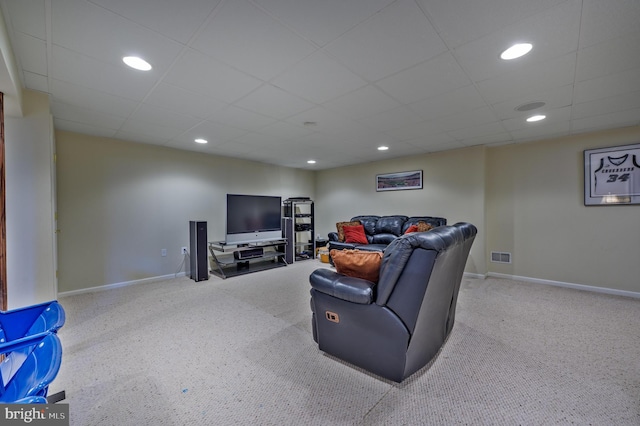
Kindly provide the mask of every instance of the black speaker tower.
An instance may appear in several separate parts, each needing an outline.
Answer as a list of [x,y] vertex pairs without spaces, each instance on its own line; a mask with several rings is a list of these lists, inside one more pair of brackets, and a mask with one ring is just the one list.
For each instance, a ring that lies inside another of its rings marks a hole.
[[197,282],[197,281],[208,280],[209,276],[208,267],[207,240],[207,221],[189,221],[190,247],[190,278]]

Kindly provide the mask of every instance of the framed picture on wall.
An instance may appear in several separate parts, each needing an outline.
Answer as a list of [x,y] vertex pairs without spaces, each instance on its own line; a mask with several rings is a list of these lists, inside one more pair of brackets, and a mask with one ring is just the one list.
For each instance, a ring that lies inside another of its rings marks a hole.
[[390,191],[399,190],[422,189],[423,185],[422,176],[422,170],[415,170],[417,171],[412,171],[392,173],[376,175],[376,191]]
[[640,204],[640,144],[629,145],[588,150],[584,150],[584,202],[585,206],[598,205],[621,205]]

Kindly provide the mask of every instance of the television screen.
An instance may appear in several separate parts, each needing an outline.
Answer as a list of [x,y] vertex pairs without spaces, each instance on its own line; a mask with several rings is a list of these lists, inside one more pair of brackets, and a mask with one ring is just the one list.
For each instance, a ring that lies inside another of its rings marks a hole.
[[281,197],[275,196],[242,195],[236,194],[227,194],[227,208],[226,231],[228,242],[255,241],[280,238],[282,236],[281,229]]

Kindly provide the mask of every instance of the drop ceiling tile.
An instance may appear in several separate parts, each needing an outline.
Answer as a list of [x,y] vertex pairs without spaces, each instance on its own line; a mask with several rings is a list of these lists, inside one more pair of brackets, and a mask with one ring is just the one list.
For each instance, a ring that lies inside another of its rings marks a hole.
[[464,139],[460,143],[467,147],[479,145],[500,145],[514,142],[510,134],[505,132],[487,135],[475,136],[471,136]]
[[575,67],[576,57],[575,53],[571,53],[554,59],[536,64],[536,66],[516,72],[503,73],[497,76],[478,83],[477,86],[481,94],[488,103],[493,104],[525,96],[531,93],[549,90],[569,84],[573,83],[573,79]]
[[215,147],[215,151],[214,152],[218,155],[228,156],[242,158],[247,158],[242,154],[250,154],[255,148],[249,145],[245,145],[235,141],[231,141],[222,144]]
[[143,103],[129,116],[129,121],[138,121],[153,125],[174,128],[180,131],[186,130],[198,124],[201,120],[191,116],[176,113],[172,110]]
[[79,106],[71,105],[59,102],[51,102],[51,108],[52,114],[59,119],[67,121],[79,123],[88,126],[100,127],[108,129],[118,130],[124,123],[126,118],[119,116],[109,115],[104,113],[91,110],[83,106]]
[[119,66],[102,62],[93,58],[54,45],[52,49],[53,55],[51,63],[50,77],[62,81],[82,86],[113,95],[134,100],[141,100],[156,82],[159,76],[155,73],[143,73],[130,69],[123,64]]
[[282,146],[285,142],[284,140],[275,136],[269,136],[264,134],[252,132],[248,132],[238,137],[234,138],[234,141],[250,146],[257,150],[264,149],[276,149]]
[[225,102],[231,103],[245,96],[262,84],[260,80],[236,70],[221,62],[193,50],[187,50],[167,74],[163,81],[193,92],[199,92],[203,94]]
[[9,16],[5,16],[5,21],[9,19],[10,25],[14,31],[19,31],[46,41],[46,25],[45,0],[31,0],[29,1],[3,1]]
[[259,129],[258,133],[274,136],[284,140],[294,140],[297,138],[308,135],[314,132],[314,130],[308,127],[301,125],[294,125],[283,121],[279,121]]
[[232,2],[225,2],[218,8],[214,17],[193,42],[191,46],[209,56],[216,58],[245,72],[266,81],[271,79],[316,50],[315,47],[246,0],[240,0]]
[[366,82],[330,57],[323,52],[319,51],[293,67],[273,81],[274,85],[317,104],[323,103],[366,85]]
[[229,106],[217,111],[211,115],[210,120],[214,122],[249,131],[253,131],[274,123],[278,120],[259,114],[233,106]]
[[147,3],[143,1],[119,0],[92,0],[92,2],[112,12],[136,23],[180,42],[186,44],[221,0],[194,0],[166,1],[154,2],[152,7]]
[[259,88],[234,104],[237,106],[270,117],[281,119],[294,115],[315,107],[315,104],[302,99],[272,85],[265,84]]
[[[85,123],[81,123],[74,121],[65,120],[57,118],[54,118],[54,128],[57,130],[72,132],[80,134],[90,135],[102,137],[115,137],[117,132],[116,130],[94,125],[89,125]],[[134,137],[129,140],[136,140]]]
[[640,108],[617,112],[577,119],[571,121],[571,126],[574,133],[595,130],[601,130],[606,129],[640,125]]
[[14,43],[16,46],[16,51],[22,53],[19,57],[20,64],[23,70],[29,72],[45,76],[48,75],[46,45],[45,41],[20,32],[15,32]]
[[[506,72],[524,72],[542,62],[576,51],[578,47],[578,39],[580,28],[580,20],[581,4],[580,0],[569,0],[555,7],[548,8],[541,12],[490,34],[484,37],[465,44],[455,49],[454,54],[459,61],[461,66],[473,81],[478,82]],[[508,62],[499,58],[501,52],[516,42],[526,42],[533,43],[533,51],[522,57]]]
[[409,144],[417,147],[426,152],[434,152],[444,150],[461,148],[466,147],[461,142],[457,141],[451,136],[446,133],[428,135],[406,142]]
[[[503,120],[512,118],[527,117],[541,109],[553,109],[572,105],[573,92],[574,88],[573,84],[569,84],[552,90],[544,91],[533,91],[521,97],[498,103],[492,106],[498,118]],[[516,108],[534,102],[543,102],[546,104],[542,107],[527,111],[517,111]]]
[[227,106],[228,104],[206,95],[201,92],[195,92],[167,83],[160,83],[155,87],[145,99],[145,103],[177,112],[178,113],[195,117],[204,118],[210,117],[213,113]]
[[570,122],[564,121],[560,121],[555,123],[538,123],[538,125],[533,126],[512,131],[509,132],[516,143],[528,142],[537,140],[548,139],[564,136],[571,133],[571,126]]
[[490,122],[486,123],[447,132],[456,139],[463,141],[464,145],[469,145],[469,140],[478,140],[482,137],[489,137],[489,141],[494,136],[507,133],[501,122]]
[[377,114],[368,116],[358,120],[357,121],[372,130],[381,132],[388,131],[412,124],[418,123],[424,120],[416,114],[416,113],[406,106],[403,105]]
[[574,104],[578,104],[620,95],[631,92],[636,92],[640,90],[640,68],[636,68],[618,73],[605,75],[605,76],[575,83],[574,96]]
[[576,81],[582,81],[604,76],[634,68],[640,68],[640,55],[632,53],[637,51],[640,44],[640,31],[614,39],[607,40],[603,42],[580,50],[577,57]]
[[195,138],[202,138],[208,141],[208,145],[219,145],[241,136],[247,133],[248,131],[226,125],[209,121],[204,121],[200,123],[174,138],[174,141],[177,141],[181,143],[194,144]]
[[164,73],[176,58],[184,46],[161,35],[87,1],[81,0],[51,1],[51,36],[53,44],[106,63],[121,64],[123,56],[134,55],[144,57],[154,68],[154,72]]
[[317,132],[324,132],[330,135],[335,135],[340,133],[349,132],[356,128],[360,128],[364,129],[364,126],[341,115],[330,111],[323,107],[317,107],[286,119],[285,121],[294,125],[302,125],[305,123],[316,123],[313,125],[307,127]]
[[386,111],[396,107],[401,104],[387,95],[374,86],[369,85],[326,103],[323,105],[330,110],[347,116],[353,119],[358,119]]
[[545,9],[562,3],[567,0],[542,0],[538,1],[520,0],[473,1],[459,0],[439,1],[417,0],[436,27],[440,35],[450,48],[455,48],[470,41],[478,39],[499,29],[503,28],[537,13]]
[[164,146],[171,148],[182,150],[204,153],[212,153],[218,145],[215,141],[209,140],[207,144],[203,144],[195,143],[193,138],[191,139],[184,137],[181,135],[176,138],[166,142]]
[[390,130],[385,133],[401,141],[408,141],[418,139],[433,134],[440,134],[446,131],[446,127],[441,125],[441,123],[437,120],[432,120],[430,121],[424,121],[417,123],[404,126],[396,129]]
[[45,93],[49,93],[49,86],[47,77],[42,75],[28,72],[24,72],[24,84],[27,89],[37,90]]
[[459,66],[453,56],[449,53],[445,53],[439,56],[421,64],[398,73],[377,82],[376,86],[395,99],[404,104],[414,103],[429,97],[434,96],[471,84],[470,80]]
[[[233,156],[311,170],[481,144],[495,145],[530,141],[607,128],[640,125],[640,72],[638,3],[633,1],[555,0],[453,0],[445,2],[396,0],[187,0],[179,4],[164,0],[152,6],[145,0],[38,0],[22,1],[0,0],[6,26],[25,87],[49,94],[56,129],[160,145],[202,153]],[[534,38],[534,52],[508,65],[495,59],[500,51],[496,46],[524,33]],[[115,53],[132,46],[158,58],[150,74],[127,69]],[[549,119],[533,125],[523,122],[528,113],[513,111],[516,106],[539,99],[547,105],[532,112],[545,112]],[[424,60],[421,55],[442,44],[447,51]],[[389,72],[406,78],[366,81]],[[203,132],[210,143],[202,147],[192,141]],[[227,56],[216,59],[184,44],[186,39],[211,55]],[[578,11],[581,15],[579,48],[576,52]],[[384,154],[374,149],[382,143],[392,148]],[[420,41],[424,32],[436,35],[425,44]],[[304,162],[313,154],[319,163],[311,167]],[[304,126],[303,121],[317,121],[317,126]],[[225,35],[228,39],[209,39],[213,35]],[[311,109],[299,112],[300,102]],[[431,72],[417,72],[431,64]],[[123,123],[120,131],[110,128]],[[234,48],[242,42],[247,48]]]
[[428,146],[427,145],[424,149],[428,152],[432,153],[434,152],[438,152],[455,149],[462,148],[466,147],[464,145],[458,141],[454,141],[449,143],[435,144]]
[[456,130],[498,121],[491,107],[487,106],[484,106],[479,108],[450,115],[444,118],[437,120],[438,124],[446,131],[450,132]]
[[473,85],[468,85],[463,87],[445,92],[439,95],[433,96],[418,102],[408,105],[410,109],[427,121],[478,108],[487,104]]
[[623,35],[638,31],[638,22],[640,22],[640,2],[633,0],[608,0],[604,2],[600,0],[583,0],[582,23],[580,37],[580,47],[583,48],[609,40],[617,38]]
[[255,0],[253,1],[300,34],[309,39],[319,46],[323,46],[353,27],[376,13],[395,0],[325,0],[321,1],[313,0]]
[[95,90],[91,88],[85,87],[55,79],[51,79],[51,88],[50,92],[53,97],[54,101],[59,101],[68,104],[86,108],[109,115],[124,117],[128,117],[136,108],[139,102]]
[[597,99],[593,101],[577,104],[572,107],[572,116],[573,120],[591,117],[626,111],[640,108],[640,92],[637,91],[604,98]]
[[148,133],[140,123],[136,123],[134,126],[142,131],[142,132],[118,130],[112,137],[125,141],[135,141],[140,143],[144,143],[152,145],[164,145],[168,142],[167,135],[161,131],[163,129],[155,128],[157,129],[149,128]]
[[[572,107],[569,106],[553,109],[544,107],[528,113],[524,113],[520,117],[503,120],[502,124],[507,131],[511,132],[523,129],[539,129],[551,126],[561,122],[569,122],[571,118]],[[529,116],[540,114],[547,115],[545,120],[534,122],[527,122],[526,120]]]
[[400,140],[382,132],[375,132],[363,127],[357,126],[348,128],[343,131],[331,135],[337,139],[342,141],[346,145],[350,145],[370,147],[373,150],[382,145],[388,145],[395,142],[399,142]]
[[446,51],[445,45],[420,9],[413,0],[398,0],[381,11],[370,19],[354,28],[326,47],[327,51],[350,69],[370,81],[375,81],[422,62]]
[[179,129],[174,127],[158,125],[156,122],[152,123],[139,120],[130,120],[125,122],[125,123],[116,134],[118,138],[127,139],[126,135],[138,135],[150,143],[155,143],[162,144],[174,138],[184,131],[183,129]]

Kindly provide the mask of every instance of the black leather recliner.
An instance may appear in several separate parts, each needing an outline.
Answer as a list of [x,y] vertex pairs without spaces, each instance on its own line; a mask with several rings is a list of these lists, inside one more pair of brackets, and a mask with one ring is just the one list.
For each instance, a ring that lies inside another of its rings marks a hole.
[[477,231],[474,225],[462,222],[451,226],[442,226],[427,232],[406,234],[396,239],[385,249],[380,268],[380,278],[378,283],[343,275],[327,268],[316,269],[310,276],[313,337],[322,351],[390,380],[400,382],[429,363],[442,347],[453,327],[458,293],[468,255]]

